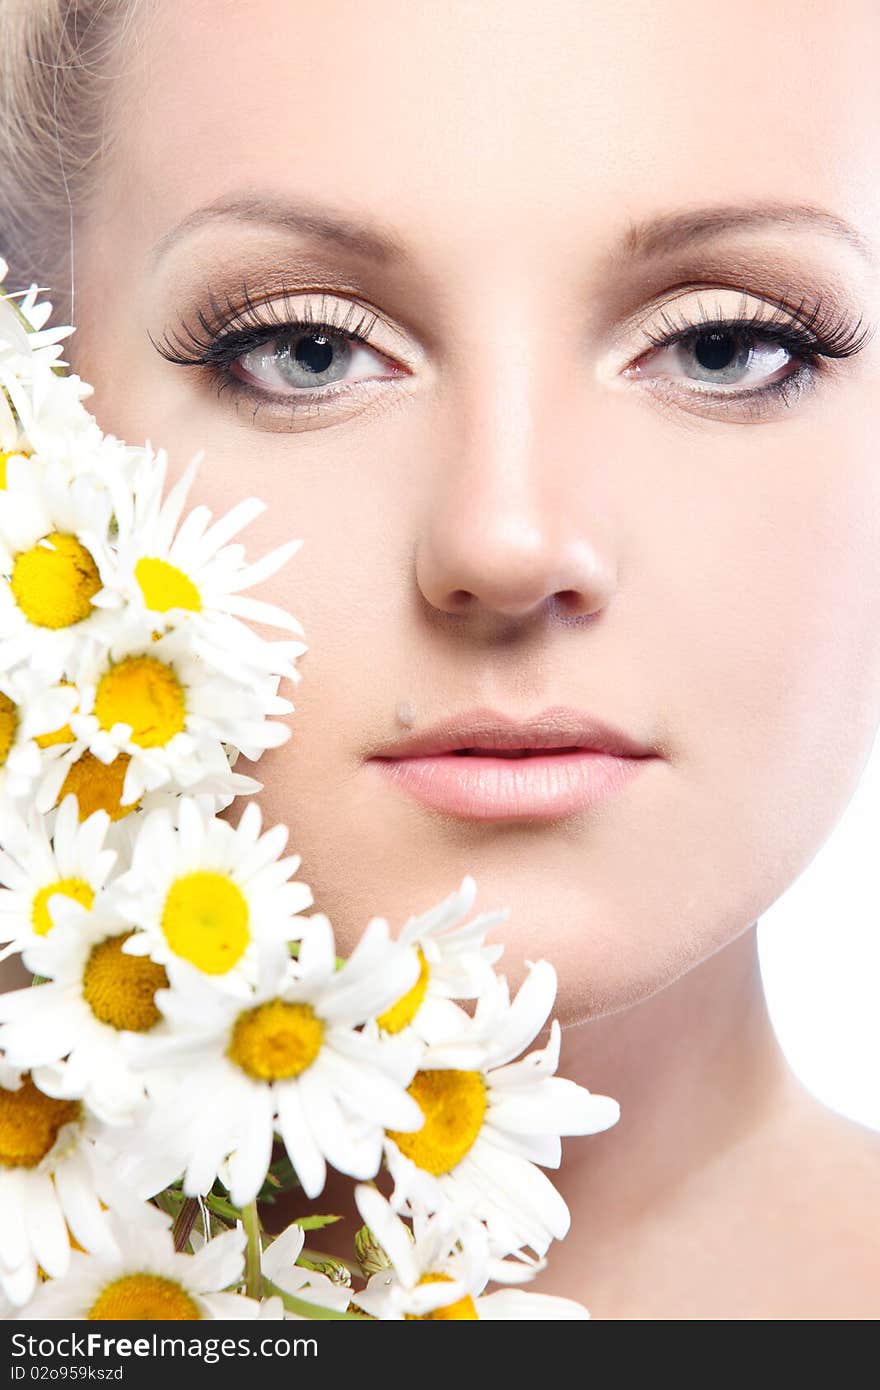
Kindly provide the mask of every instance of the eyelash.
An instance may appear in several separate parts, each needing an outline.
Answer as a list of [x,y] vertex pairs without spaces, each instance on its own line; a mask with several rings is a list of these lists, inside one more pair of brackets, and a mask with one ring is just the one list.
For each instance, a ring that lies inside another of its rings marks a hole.
[[[324,331],[379,353],[369,339],[381,316],[375,312],[365,311],[351,301],[343,317],[337,317],[339,300],[323,296],[319,312],[314,313],[310,304],[301,310],[296,319],[284,318],[273,302],[254,301],[247,287],[242,287],[242,306],[236,308],[227,297],[225,310],[210,294],[213,321],[201,310],[196,313],[201,332],[195,331],[185,321],[172,341],[167,333],[159,343],[150,337],[161,356],[176,365],[202,367],[208,371],[219,393],[225,389],[263,404],[277,400],[301,412],[304,406],[289,398],[276,398],[236,378],[229,369],[239,358],[277,338],[300,335],[307,330],[314,332]],[[332,386],[307,393],[314,398],[339,395],[346,389]],[[252,320],[237,328],[226,328],[247,314]]]
[[[283,403],[298,414],[309,407],[291,397],[277,398],[240,380],[229,370],[240,357],[274,339],[322,330],[378,353],[369,338],[381,316],[351,302],[342,319],[337,317],[339,300],[323,296],[317,315],[308,304],[295,319],[284,318],[273,302],[254,301],[246,286],[242,286],[242,305],[236,308],[227,297],[225,309],[210,294],[213,321],[200,309],[197,315],[200,333],[184,322],[172,341],[167,333],[160,342],[150,339],[162,357],[176,365],[202,367],[208,371],[219,394],[225,389],[256,401],[255,415],[261,404]],[[701,312],[699,323],[686,319],[674,323],[665,312],[660,316],[667,332],[660,334],[642,331],[652,350],[664,350],[680,344],[692,345],[705,335],[717,333],[766,345],[779,346],[802,361],[797,370],[771,384],[746,391],[690,391],[710,402],[733,401],[760,412],[772,402],[787,404],[815,379],[821,359],[846,359],[858,353],[871,335],[869,328],[860,334],[862,319],[850,327],[843,318],[835,321],[820,299],[806,316],[803,301],[792,311],[781,298],[770,318],[759,312],[734,318],[710,317]],[[314,410],[322,410],[321,400],[350,391],[345,385],[308,391]],[[234,329],[227,326],[249,314],[252,320]]]
[[697,392],[710,402],[728,400],[760,410],[771,402],[789,404],[820,372],[820,360],[840,360],[855,356],[873,334],[867,326],[861,334],[862,317],[852,326],[842,317],[835,320],[820,298],[808,314],[804,315],[804,300],[793,310],[788,308],[784,298],[777,301],[774,314],[768,317],[759,312],[734,318],[713,317],[702,312],[698,324],[687,319],[675,324],[665,312],[660,317],[667,330],[663,335],[645,331],[645,336],[653,349],[666,349],[681,344],[692,346],[702,337],[714,332],[765,345],[780,346],[790,354],[801,359],[801,366],[776,382],[747,391]]

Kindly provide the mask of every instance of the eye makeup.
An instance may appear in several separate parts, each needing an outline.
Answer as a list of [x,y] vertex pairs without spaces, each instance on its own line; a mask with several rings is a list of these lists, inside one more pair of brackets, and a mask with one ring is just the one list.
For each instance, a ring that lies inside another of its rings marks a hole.
[[[829,288],[817,289],[801,271],[784,275],[776,263],[768,280],[752,265],[744,284],[746,265],[742,261],[739,275],[729,267],[707,284],[705,262],[700,279],[670,284],[656,296],[652,312],[663,328],[646,328],[652,309],[645,305],[612,335],[619,353],[628,355],[619,375],[663,394],[683,409],[707,410],[719,418],[742,407],[752,419],[798,401],[834,363],[856,356],[874,334],[832,277]],[[259,411],[285,421],[291,430],[308,421],[338,418],[340,406],[353,407],[414,370],[418,357],[410,336],[402,334],[378,308],[347,297],[344,290],[282,288],[277,281],[275,289],[253,288],[243,280],[236,296],[209,288],[205,303],[167,332],[152,345],[168,362],[198,371],[218,395],[227,392],[253,406],[253,423]],[[716,389],[711,379],[697,386],[691,378],[658,378],[645,371],[645,361],[674,349],[679,361],[709,344],[716,359],[735,353],[737,361],[752,363],[767,349],[785,353],[793,366],[784,376],[750,389]],[[706,308],[701,299],[692,315],[668,312],[683,296],[736,288],[742,296],[742,309],[734,315]],[[379,367],[367,377],[352,381],[336,376],[335,358],[346,370],[371,358]]]

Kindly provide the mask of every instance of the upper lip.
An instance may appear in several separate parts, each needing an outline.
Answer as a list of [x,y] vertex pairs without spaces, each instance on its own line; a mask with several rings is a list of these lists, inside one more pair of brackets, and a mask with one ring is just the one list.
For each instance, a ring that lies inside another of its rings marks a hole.
[[517,720],[490,708],[478,708],[449,718],[422,732],[405,736],[376,749],[370,757],[395,759],[445,753],[463,749],[506,750],[575,747],[625,757],[646,757],[654,754],[655,750],[602,720],[571,707],[556,705],[524,720]]

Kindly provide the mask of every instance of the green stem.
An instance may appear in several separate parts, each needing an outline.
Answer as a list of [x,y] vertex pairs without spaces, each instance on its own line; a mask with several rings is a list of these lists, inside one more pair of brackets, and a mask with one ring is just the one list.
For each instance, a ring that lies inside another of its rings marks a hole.
[[241,1211],[223,1199],[213,1194],[207,1194],[201,1199],[212,1213],[235,1223],[243,1217]]
[[242,1208],[241,1217],[247,1237],[246,1272],[246,1292],[250,1298],[260,1299],[262,1286],[260,1220],[255,1200]]
[[312,1320],[364,1320],[362,1315],[341,1312],[308,1302],[284,1291],[268,1279],[264,1279],[264,1286],[266,1294],[280,1297],[284,1305],[288,1310]]

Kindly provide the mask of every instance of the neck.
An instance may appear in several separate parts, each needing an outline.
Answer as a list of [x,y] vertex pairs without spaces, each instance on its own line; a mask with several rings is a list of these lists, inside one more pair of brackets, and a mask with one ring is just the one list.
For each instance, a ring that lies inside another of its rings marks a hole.
[[573,1212],[570,1246],[597,1252],[605,1240],[619,1253],[633,1240],[635,1256],[640,1223],[647,1219],[656,1224],[658,1211],[675,1212],[676,1222],[687,1212],[690,1191],[704,1191],[706,1174],[723,1170],[725,1159],[757,1133],[783,1122],[792,1109],[803,1104],[805,1093],[786,1063],[769,1020],[757,956],[756,923],[737,939],[642,1004],[565,1030],[558,1074],[620,1101],[621,1117],[617,1125],[596,1137],[563,1139],[563,1164],[554,1178]]

